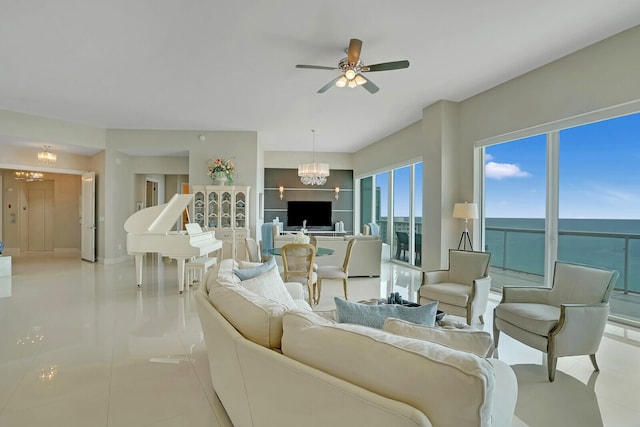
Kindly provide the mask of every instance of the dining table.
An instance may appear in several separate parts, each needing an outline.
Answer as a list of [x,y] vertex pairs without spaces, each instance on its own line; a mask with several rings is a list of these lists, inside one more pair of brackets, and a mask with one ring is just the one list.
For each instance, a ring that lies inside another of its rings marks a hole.
[[[317,257],[322,256],[326,256],[331,255],[334,253],[334,249],[319,247],[317,249],[316,247],[316,252],[315,256]],[[267,252],[272,255],[279,256],[281,256],[281,247],[276,247],[278,248],[270,248]]]

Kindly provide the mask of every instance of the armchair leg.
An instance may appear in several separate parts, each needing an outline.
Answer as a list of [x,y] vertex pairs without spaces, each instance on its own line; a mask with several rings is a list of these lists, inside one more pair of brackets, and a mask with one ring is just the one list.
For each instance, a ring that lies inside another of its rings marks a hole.
[[348,300],[347,295],[347,279],[343,279],[343,288],[344,292],[345,300]]
[[553,382],[555,378],[556,367],[557,363],[557,357],[554,357],[553,354],[549,353],[548,352],[547,357],[548,372],[549,382]]
[[592,364],[594,368],[595,371],[600,371],[600,370],[597,363],[596,359],[596,355],[594,354],[590,354],[589,356]]
[[318,278],[317,283],[317,290],[315,302],[316,305],[319,304],[321,292],[321,280],[322,279]]
[[499,338],[500,332],[496,325],[495,312],[494,310],[493,329],[493,334],[494,346],[496,350],[498,347]]

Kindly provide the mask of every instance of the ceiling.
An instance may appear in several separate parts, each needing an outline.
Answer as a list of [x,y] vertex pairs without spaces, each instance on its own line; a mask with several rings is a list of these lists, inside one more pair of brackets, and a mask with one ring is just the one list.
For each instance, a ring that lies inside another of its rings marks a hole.
[[[20,1],[0,0],[0,108],[107,128],[134,129],[257,130],[259,140],[267,151],[312,151],[312,128],[316,130],[316,150],[323,152],[354,152],[420,119],[424,107],[442,99],[460,101],[640,23],[640,0],[605,0],[434,0],[391,2],[387,0],[302,2],[298,0],[247,1],[95,0]],[[363,39],[361,59],[367,64],[409,59],[409,69],[366,74],[381,90],[373,96],[362,88],[333,88],[321,95],[315,92],[338,75],[336,71],[297,69],[296,64],[337,66],[351,38]],[[20,141],[4,134],[0,142],[41,145],[43,141]],[[83,152],[82,147],[66,147],[52,143],[54,150]]]

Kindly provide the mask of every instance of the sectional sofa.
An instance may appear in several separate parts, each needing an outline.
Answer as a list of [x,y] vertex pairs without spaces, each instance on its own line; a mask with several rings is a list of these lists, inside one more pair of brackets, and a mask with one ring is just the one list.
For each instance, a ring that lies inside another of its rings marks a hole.
[[[277,283],[277,269],[241,282],[232,270],[237,267],[233,260],[224,260],[210,271],[197,291],[196,302],[207,348],[212,385],[235,427],[363,426],[374,427],[434,426],[439,427],[495,426],[510,427],[517,397],[517,383],[513,370],[503,362],[427,341],[407,337],[368,327],[336,322],[311,310],[305,301],[301,285]],[[259,295],[266,291],[270,298]],[[286,298],[280,293],[286,288]]]

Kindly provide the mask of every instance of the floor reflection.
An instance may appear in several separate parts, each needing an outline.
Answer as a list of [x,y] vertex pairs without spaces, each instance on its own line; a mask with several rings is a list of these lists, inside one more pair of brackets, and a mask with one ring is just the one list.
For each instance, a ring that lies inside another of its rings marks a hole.
[[[586,384],[572,376],[557,370],[554,383],[548,381],[546,367],[542,365],[522,364],[512,365],[518,381],[518,399],[516,409],[516,415],[530,427],[546,427],[552,425],[558,426],[603,427],[603,422],[595,389],[599,373],[595,371],[590,375]],[[552,410],[554,419],[550,421],[549,414]]]

